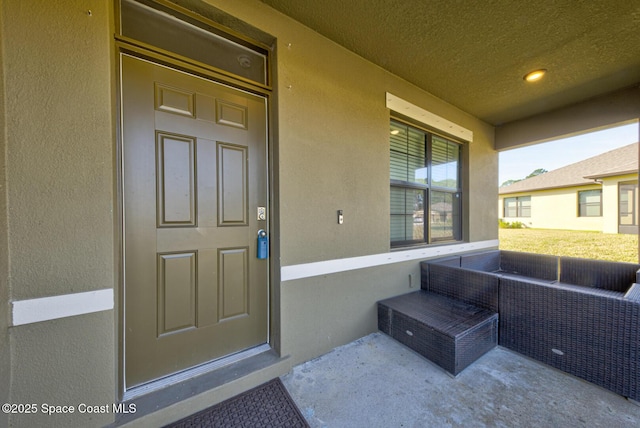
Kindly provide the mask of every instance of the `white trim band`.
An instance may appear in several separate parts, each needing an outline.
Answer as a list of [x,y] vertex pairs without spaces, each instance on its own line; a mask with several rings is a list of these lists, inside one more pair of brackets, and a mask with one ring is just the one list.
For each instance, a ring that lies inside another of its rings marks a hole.
[[429,258],[438,257],[471,251],[498,248],[499,240],[488,240],[475,242],[422,248],[418,249],[379,254],[357,257],[294,265],[281,267],[281,282],[311,277],[389,264]]
[[432,128],[436,129],[468,142],[473,142],[473,132],[457,124],[428,111],[405,100],[392,94],[387,92],[386,95],[386,107],[396,112],[425,124]]
[[12,310],[12,314],[11,326],[17,326],[85,314],[114,309],[114,289],[104,289],[94,291],[62,295],[31,299],[11,302]]

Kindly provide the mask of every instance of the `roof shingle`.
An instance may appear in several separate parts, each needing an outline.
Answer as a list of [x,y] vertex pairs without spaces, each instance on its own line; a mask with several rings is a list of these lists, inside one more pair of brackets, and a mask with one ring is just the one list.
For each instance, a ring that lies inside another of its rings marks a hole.
[[638,149],[639,143],[634,143],[557,169],[552,171],[517,182],[499,189],[499,194],[505,194],[562,187],[590,184],[596,179],[609,176],[638,172]]

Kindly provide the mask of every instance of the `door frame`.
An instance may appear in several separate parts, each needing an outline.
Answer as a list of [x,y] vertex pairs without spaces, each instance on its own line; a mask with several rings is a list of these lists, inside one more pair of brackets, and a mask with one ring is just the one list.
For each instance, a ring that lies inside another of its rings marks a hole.
[[[269,259],[267,271],[267,346],[280,356],[280,302],[278,298],[280,285],[279,244],[279,225],[277,152],[275,134],[273,95],[271,86],[251,82],[210,66],[122,36],[116,30],[115,39],[115,64],[116,68],[115,95],[116,116],[115,163],[116,186],[115,193],[117,244],[115,258],[118,282],[115,295],[116,315],[115,329],[117,348],[117,399],[121,401],[130,399],[125,379],[125,278],[124,181],[122,93],[122,55],[126,54],[221,84],[264,97],[266,102],[267,208],[267,221],[270,237]],[[151,390],[161,390],[172,377],[178,377],[182,373],[178,373],[162,380],[152,381],[149,385],[157,383],[156,387],[143,386],[145,393]],[[187,11],[190,17],[220,28],[224,27],[199,15]],[[267,82],[270,82],[272,62],[270,54],[267,59]],[[119,21],[119,2],[116,0],[116,29],[120,28]],[[250,356],[256,353],[250,350],[238,353],[235,360],[242,359],[244,353]],[[264,44],[244,37],[245,41],[264,49]],[[183,8],[160,0],[165,5],[184,13]],[[238,35],[232,30],[226,29],[231,38]]]

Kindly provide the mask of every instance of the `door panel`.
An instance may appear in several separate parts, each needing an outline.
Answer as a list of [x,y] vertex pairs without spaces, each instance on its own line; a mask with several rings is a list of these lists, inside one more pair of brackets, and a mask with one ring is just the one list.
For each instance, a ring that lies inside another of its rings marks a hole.
[[196,327],[196,312],[195,308],[196,292],[196,252],[188,253],[166,254],[159,254],[158,267],[158,337],[165,334]]
[[218,267],[219,275],[218,280],[219,294],[219,321],[226,321],[238,317],[249,315],[248,286],[248,248],[233,248],[231,249],[220,249],[218,252]]
[[217,146],[218,164],[217,162],[218,202],[218,226],[242,226],[247,225],[248,219],[248,183],[246,178],[247,172],[246,168],[248,153],[246,147],[218,142]]
[[125,271],[125,377],[128,388],[267,342],[268,329],[267,290],[267,261],[256,259],[257,230],[267,228],[267,222],[256,218],[257,206],[267,206],[266,102],[264,98],[123,54],[122,59],[122,92]]
[[184,137],[160,132],[156,132],[157,144],[156,150],[157,164],[156,174],[157,184],[158,227],[182,226],[195,226],[196,189],[195,176],[195,147],[196,137]]

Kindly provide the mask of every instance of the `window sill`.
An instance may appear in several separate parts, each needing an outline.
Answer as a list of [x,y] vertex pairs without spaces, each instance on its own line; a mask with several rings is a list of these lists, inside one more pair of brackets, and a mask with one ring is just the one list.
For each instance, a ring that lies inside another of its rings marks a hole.
[[448,240],[446,241],[439,241],[429,244],[424,243],[393,246],[390,247],[390,252],[402,251],[419,249],[424,248],[431,248],[451,245],[468,243],[468,241],[458,240]]

